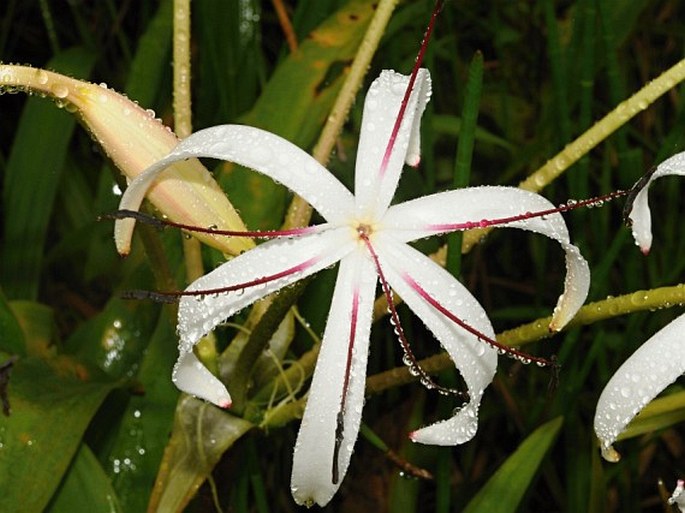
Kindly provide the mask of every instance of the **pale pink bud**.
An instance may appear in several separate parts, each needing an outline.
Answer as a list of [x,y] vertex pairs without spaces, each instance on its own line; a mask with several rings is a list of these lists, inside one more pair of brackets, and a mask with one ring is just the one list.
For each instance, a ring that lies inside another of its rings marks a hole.
[[[114,163],[130,181],[148,167],[168,154],[177,145],[178,140],[171,130],[155,118],[154,112],[143,109],[136,103],[103,85],[98,85],[74,79],[52,72],[24,66],[0,65],[0,90],[10,88],[43,95],[53,99],[62,107],[76,115]],[[169,220],[189,225],[237,231],[245,230],[244,224],[212,176],[196,158],[171,165],[150,189],[147,197]],[[209,234],[195,234],[197,238],[227,254],[237,254],[253,246],[250,239],[213,236]],[[124,255],[129,249],[129,240],[117,244]]]

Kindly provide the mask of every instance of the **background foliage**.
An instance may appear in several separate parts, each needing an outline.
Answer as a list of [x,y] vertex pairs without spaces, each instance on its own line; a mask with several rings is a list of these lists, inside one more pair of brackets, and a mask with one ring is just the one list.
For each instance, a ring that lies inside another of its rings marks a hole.
[[[110,225],[97,217],[116,208],[119,177],[71,115],[45,99],[5,94],[0,100],[1,245],[0,250],[0,362],[18,355],[8,386],[13,415],[0,418],[0,509],[8,511],[144,511],[153,495],[184,482],[178,509],[204,481],[186,511],[287,511],[297,510],[289,494],[289,472],[297,422],[260,432],[203,405],[180,403],[178,420],[203,418],[209,423],[179,429],[169,438],[179,395],[168,379],[177,353],[172,310],[155,304],[119,300],[121,290],[158,287],[141,245],[124,262],[115,255]],[[360,439],[346,480],[328,511],[462,511],[592,511],[665,511],[656,482],[685,476],[682,408],[657,421],[655,430],[618,444],[624,458],[615,466],[601,462],[591,427],[595,403],[610,375],[645,339],[683,310],[678,307],[629,315],[564,332],[527,349],[541,355],[557,354],[562,370],[554,386],[550,372],[505,359],[483,402],[479,432],[472,442],[454,449],[410,445],[405,433],[448,412],[456,405],[412,383],[368,398],[363,420],[388,448],[435,475],[433,480],[417,480],[392,464],[370,434]],[[423,124],[423,162],[418,171],[407,170],[401,182],[398,200],[452,187],[458,137],[476,135],[469,183],[515,185],[623,99],[683,57],[685,33],[682,6],[674,0],[617,2],[611,0],[446,2],[424,65],[432,72],[434,94]],[[289,1],[298,41],[319,44],[321,51],[299,60],[291,57],[271,2],[193,0],[193,127],[240,121],[267,128],[311,149],[371,14],[371,2],[332,0]],[[123,91],[171,125],[171,1],[69,1],[5,0],[0,7],[0,60],[53,69]],[[655,243],[650,257],[642,257],[621,221],[621,202],[566,215],[573,238],[594,271],[590,300],[682,282],[685,263],[682,184],[667,178],[654,188]],[[464,257],[460,276],[488,310],[498,332],[549,314],[562,286],[564,270],[560,250],[541,238],[502,229]],[[683,148],[684,113],[681,89],[677,87],[575,165],[542,193],[556,204],[631,186],[647,169]],[[282,222],[289,193],[245,171],[219,164],[215,173],[250,228],[276,227]],[[385,67],[410,72],[433,1],[400,2],[369,70],[366,85]],[[317,335],[322,332],[335,273],[326,271],[306,286],[298,308]],[[329,167],[347,184],[351,184],[364,87],[341,136]],[[467,71],[477,50],[483,53],[484,73],[475,134],[460,134]],[[369,374],[401,365],[400,351],[386,322],[380,320],[373,329]],[[148,232],[181,287],[183,275],[180,234]],[[168,440],[176,450],[194,455],[197,465],[189,476],[163,466],[157,491],[153,489]],[[433,338],[402,308],[403,322],[419,356],[437,352]],[[326,52],[326,41],[307,35],[327,19],[330,37],[350,41],[342,53]],[[312,337],[298,324],[287,358],[296,358],[312,345]],[[218,333],[224,347],[235,333],[230,327]],[[352,24],[341,21],[350,8],[360,15]],[[221,254],[205,252],[208,267],[221,260]],[[422,241],[426,252],[437,250],[440,240]],[[457,377],[446,371],[440,378],[448,383]]]

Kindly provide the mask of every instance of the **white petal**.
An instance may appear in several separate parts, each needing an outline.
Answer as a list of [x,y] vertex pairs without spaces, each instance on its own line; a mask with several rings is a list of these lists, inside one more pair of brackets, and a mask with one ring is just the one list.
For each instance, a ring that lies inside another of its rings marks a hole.
[[192,283],[185,291],[202,291],[233,286],[271,276],[284,274],[274,280],[230,292],[213,293],[197,296],[184,296],[180,299],[178,318],[179,348],[181,352],[190,352],[196,342],[220,323],[240,310],[265,296],[335,263],[354,248],[353,233],[347,226],[291,239],[278,239],[267,242],[229,261]]
[[[274,134],[257,128],[239,125],[221,125],[199,131],[180,142],[170,154],[147,169],[133,180],[125,192],[120,203],[120,209],[138,210],[149,188],[166,168],[174,162],[194,157],[203,157],[221,159],[242,165],[264,174],[281,183],[310,203],[323,217],[332,222],[338,221],[353,209],[353,195],[329,172],[311,156],[290,142]],[[115,236],[118,246],[129,240],[134,224],[133,218],[115,222]]]
[[[399,240],[408,241],[454,230],[447,226],[456,224],[477,223],[482,220],[500,219],[531,212],[538,212],[556,208],[553,204],[540,195],[514,187],[485,186],[460,189],[434,194],[393,206],[388,210],[382,222],[382,226],[392,231],[394,236]],[[584,302],[589,289],[590,277],[589,267],[576,246],[570,244],[568,231],[563,217],[558,213],[553,213],[546,216],[511,222],[497,226],[519,228],[542,234],[559,242],[566,253],[566,269],[565,288],[556,305],[550,329],[559,330],[570,321]]]
[[669,505],[676,504],[678,508],[681,512],[685,511],[685,481],[679,479],[672,495],[668,500]]
[[384,157],[410,77],[385,69],[372,84],[366,96],[356,160],[355,181],[355,194],[360,215],[365,216],[376,217],[386,209],[394,195],[404,162],[416,166],[419,162],[420,139],[420,118],[431,95],[431,82],[428,70],[421,69],[418,73],[388,162],[384,172],[381,170]]
[[649,339],[618,369],[604,389],[599,399],[594,421],[595,431],[601,442],[603,455],[617,454],[612,449],[611,445],[637,413],[665,388],[685,372],[685,315],[681,315]]
[[468,290],[445,270],[421,253],[405,244],[397,242],[388,237],[378,236],[375,245],[383,270],[389,283],[416,315],[420,317],[449,354],[466,383],[470,398],[469,402],[449,419],[435,423],[412,433],[411,438],[416,442],[438,445],[455,445],[467,442],[475,435],[477,428],[477,414],[484,390],[493,379],[497,363],[497,353],[492,347],[457,325],[428,303],[406,280],[407,274],[435,300],[466,323],[483,334],[494,339],[495,335],[493,328],[484,310]]
[[[362,249],[347,255],[341,262],[322,345],[311,385],[307,404],[295,447],[291,485],[292,494],[298,504],[312,505],[316,503],[322,506],[328,503],[337,490],[347,470],[359,429],[364,398],[369,337],[376,282],[375,268]],[[343,439],[340,445],[338,457],[339,480],[333,484],[333,463],[337,418],[341,404],[352,322],[353,298],[356,292],[358,300],[357,316],[353,351],[343,418]]]
[[685,176],[685,152],[674,155],[660,164],[650,177],[647,183],[638,193],[635,198],[630,212],[628,216],[632,223],[631,227],[634,238],[643,253],[648,253],[651,247],[652,242],[651,221],[651,215],[648,203],[648,191],[649,187],[654,180],[663,176],[672,175],[676,175]]
[[173,370],[172,379],[174,383],[180,390],[210,402],[222,408],[229,408],[231,404],[231,398],[224,384],[205,367],[191,350],[190,352],[181,352]]

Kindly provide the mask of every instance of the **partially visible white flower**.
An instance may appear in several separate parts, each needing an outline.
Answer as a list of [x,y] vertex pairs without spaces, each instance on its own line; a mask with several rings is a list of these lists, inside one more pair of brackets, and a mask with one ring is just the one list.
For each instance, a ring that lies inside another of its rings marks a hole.
[[685,372],[685,313],[670,323],[645,342],[614,374],[603,391],[598,402],[594,422],[595,431],[601,443],[602,455],[609,461],[616,461],[620,458],[612,445],[619,435],[636,415],[667,386],[672,383]]
[[633,200],[628,217],[630,219],[632,232],[636,243],[644,254],[648,253],[652,245],[651,214],[648,202],[648,191],[651,184],[656,179],[664,176],[673,175],[685,176],[685,152],[681,152],[671,157],[660,164],[652,173],[648,175],[646,183],[637,182],[640,189]]
[[[199,362],[192,348],[207,332],[246,306],[301,279],[339,262],[340,266],[323,340],[295,450],[291,486],[294,499],[301,504],[327,504],[338,488],[347,469],[361,422],[373,304],[379,279],[387,296],[391,286],[423,321],[450,356],[467,384],[469,401],[450,418],[412,432],[412,440],[426,444],[455,445],[468,441],[476,434],[478,410],[484,390],[494,377],[497,359],[492,325],[477,300],[449,273],[407,243],[418,239],[447,232],[497,224],[538,232],[559,242],[566,254],[567,273],[565,289],[555,308],[551,329],[562,329],[583,303],[589,287],[589,267],[575,246],[571,244],[564,220],[551,203],[539,195],[513,187],[477,187],[438,193],[390,207],[404,163],[419,164],[419,121],[430,95],[430,78],[427,70],[419,70],[409,97],[410,78],[388,70],[372,83],[365,101],[357,158],[354,196],[338,180],[307,153],[274,134],[251,127],[231,125],[208,128],[187,138],[169,155],[134,180],[122,199],[121,208],[136,210],[149,184],[170,164],[192,157],[210,157],[236,162],[271,177],[308,201],[327,222],[290,232],[288,238],[270,240],[228,262],[191,284],[181,295],[178,324],[180,356],[175,368],[174,381],[180,389],[227,408],[231,400],[224,385]],[[410,371],[423,373],[414,360],[407,354]],[[550,211],[544,219],[524,212]],[[401,329],[394,315],[396,333],[402,337]],[[425,372],[421,377],[433,386]]]
[[685,512],[685,480],[678,480],[677,485],[672,495],[668,500],[668,503],[672,505],[675,504],[681,512]]
[[[631,420],[653,399],[670,384],[685,373],[685,315],[681,315],[654,335],[646,342],[616,371],[603,391],[598,402],[594,422],[595,431],[599,439],[603,457],[609,461],[618,461],[620,455],[614,449],[612,445]],[[648,254],[652,244],[651,217],[648,202],[648,189],[653,180],[666,175],[685,175],[685,153],[680,153],[666,160],[636,185],[637,192],[629,206],[628,218],[630,219],[634,238],[643,253]]]

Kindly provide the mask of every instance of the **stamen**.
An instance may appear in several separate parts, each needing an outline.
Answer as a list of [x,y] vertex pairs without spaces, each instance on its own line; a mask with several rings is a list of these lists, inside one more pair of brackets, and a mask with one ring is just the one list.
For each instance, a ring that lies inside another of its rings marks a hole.
[[213,226],[205,228],[171,221],[167,219],[161,219],[142,212],[125,209],[101,216],[101,219],[121,219],[132,218],[136,220],[158,228],[172,227],[181,229],[189,232],[210,234],[223,236],[244,237],[266,239],[295,236],[313,233],[320,231],[320,226],[312,226],[282,230],[250,231],[242,231],[220,230]]
[[392,291],[385,277],[377,255],[366,234],[360,232],[360,237],[365,243],[370,253],[376,267],[380,282],[387,301],[390,315],[390,321],[397,336],[404,353],[403,359],[403,363],[408,366],[410,374],[419,378],[420,383],[428,389],[434,389],[439,393],[443,395],[453,395],[458,396],[463,399],[465,405],[469,400],[469,395],[466,391],[445,387],[436,383],[426,371],[422,368],[414,354],[406,337],[400,322],[399,316],[394,304]]
[[437,17],[443,6],[443,0],[437,0],[434,7],[428,26],[424,34],[419,51],[417,55],[403,99],[384,154],[379,172],[382,179],[384,177],[390,158],[408,103],[419,70],[424,58],[426,50],[432,34]]
[[359,304],[359,291],[355,290],[353,296],[353,300],[350,325],[350,330],[347,355],[341,399],[339,410],[337,414],[332,466],[332,484],[337,484],[339,481],[339,451],[344,438],[344,423],[347,394],[349,385],[356,333]]
[[554,359],[550,360],[534,356],[511,347],[502,344],[484,334],[464,321],[448,310],[424,289],[408,274],[404,274],[403,279],[424,299],[432,306],[456,324],[462,328],[497,350],[498,354],[508,356],[517,360],[524,364],[536,363],[539,367],[558,367]]
[[629,195],[632,191],[625,191],[619,190],[605,195],[583,200],[570,200],[566,203],[554,208],[535,212],[526,212],[522,214],[507,217],[492,219],[485,219],[478,221],[472,221],[461,223],[429,224],[426,229],[437,233],[482,228],[506,224],[518,221],[526,220],[553,214],[566,212],[583,207],[595,207],[600,206],[605,202],[612,200],[616,198]]
[[209,295],[216,295],[229,292],[246,289],[251,287],[264,284],[302,271],[314,265],[320,258],[314,257],[305,262],[271,275],[267,275],[250,281],[229,286],[209,289],[176,291],[165,291],[161,292],[141,290],[133,290],[124,292],[121,297],[124,299],[148,299],[162,303],[172,303],[178,300],[178,298],[188,296],[196,296],[203,297]]
[[628,192],[628,196],[623,210],[623,220],[625,225],[630,226],[632,225],[632,220],[628,217],[631,211],[637,194],[648,185],[653,175],[657,169],[657,166],[653,166],[650,170],[635,183]]

